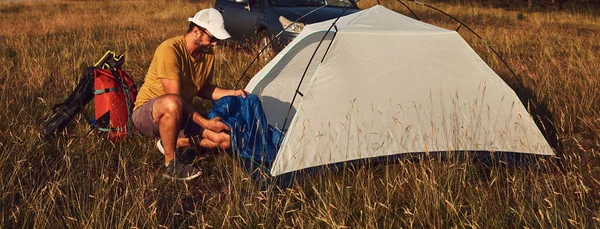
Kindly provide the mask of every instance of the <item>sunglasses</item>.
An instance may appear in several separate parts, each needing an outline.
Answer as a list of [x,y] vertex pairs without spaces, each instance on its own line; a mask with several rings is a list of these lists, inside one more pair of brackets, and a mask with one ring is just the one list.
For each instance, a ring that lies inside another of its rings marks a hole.
[[201,31],[208,36],[209,36],[210,40],[210,43],[214,43],[214,42],[218,41],[218,38],[214,37],[214,36],[207,33],[204,29],[200,29],[200,31]]

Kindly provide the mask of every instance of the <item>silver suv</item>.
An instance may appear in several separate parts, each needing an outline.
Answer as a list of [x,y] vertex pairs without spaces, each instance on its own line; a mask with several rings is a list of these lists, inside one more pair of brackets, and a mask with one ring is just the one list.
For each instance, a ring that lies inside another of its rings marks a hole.
[[[289,27],[280,35],[279,39],[274,39],[269,51],[277,52],[297,36],[303,28],[305,24],[310,24],[336,18],[347,8],[345,15],[360,11],[359,10],[355,0],[261,0],[216,0],[214,8],[221,12],[224,19],[226,29],[230,34],[232,40],[240,42],[249,42],[258,41],[258,47],[261,48],[268,44],[271,39],[285,28]],[[322,8],[310,14],[299,20],[299,18],[320,7]]]

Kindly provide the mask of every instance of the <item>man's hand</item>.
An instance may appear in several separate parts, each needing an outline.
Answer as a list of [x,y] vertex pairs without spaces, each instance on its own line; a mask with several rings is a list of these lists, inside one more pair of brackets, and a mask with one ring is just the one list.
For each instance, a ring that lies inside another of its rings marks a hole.
[[228,131],[230,130],[228,126],[222,122],[220,117],[216,117],[206,121],[204,128],[207,129],[211,130],[218,133],[224,131]]
[[242,98],[246,98],[246,97],[248,93],[246,91],[242,90],[232,90],[230,91],[231,95],[236,96],[242,96]]

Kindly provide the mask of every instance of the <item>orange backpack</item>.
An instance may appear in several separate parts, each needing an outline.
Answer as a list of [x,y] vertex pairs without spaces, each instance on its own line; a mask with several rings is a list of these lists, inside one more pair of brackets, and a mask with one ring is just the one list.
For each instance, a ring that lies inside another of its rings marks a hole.
[[[86,68],[76,87],[66,100],[62,103],[55,104],[52,108],[53,113],[44,123],[41,132],[42,137],[48,140],[53,139],[56,135],[64,130],[72,119],[79,113],[83,113],[86,119],[93,129],[102,132],[107,132],[110,140],[114,141],[124,139],[128,134],[131,135],[133,129],[132,125],[131,116],[134,101],[137,95],[137,87],[135,83],[121,67],[125,60],[124,55],[117,55],[109,50],[95,65]],[[81,112],[84,108],[92,99],[93,97],[95,101],[95,118],[89,119],[85,112]]]
[[96,64],[97,68],[94,69],[94,90],[95,120],[92,118],[92,124],[99,132],[107,132],[111,141],[123,140],[127,135],[131,136],[133,129],[131,115],[134,107],[134,102],[138,92],[136,84],[121,67],[125,60],[124,55],[117,55],[109,50],[99,62],[105,64]]

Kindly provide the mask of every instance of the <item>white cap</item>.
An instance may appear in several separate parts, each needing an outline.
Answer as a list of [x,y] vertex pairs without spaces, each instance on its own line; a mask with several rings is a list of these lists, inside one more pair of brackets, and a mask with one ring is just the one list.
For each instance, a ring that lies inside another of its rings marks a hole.
[[213,8],[210,8],[201,10],[195,14],[193,18],[188,18],[188,21],[192,22],[197,25],[206,29],[215,37],[221,40],[223,40],[231,37],[229,33],[225,30],[224,21],[222,16],[219,11]]

